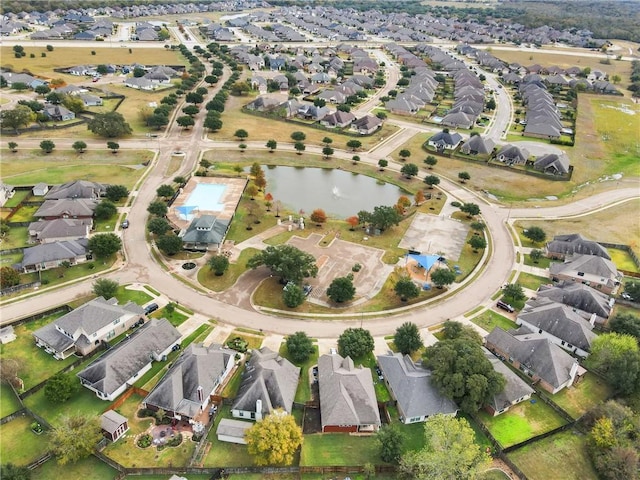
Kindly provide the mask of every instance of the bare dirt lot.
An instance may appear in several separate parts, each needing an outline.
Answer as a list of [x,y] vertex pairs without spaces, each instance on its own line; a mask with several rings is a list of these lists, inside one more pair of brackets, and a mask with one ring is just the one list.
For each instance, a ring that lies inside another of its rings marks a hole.
[[430,215],[421,213],[417,213],[399,245],[399,247],[409,250],[417,250],[424,254],[439,254],[453,260],[459,259],[468,233],[468,227],[459,221],[441,216]]

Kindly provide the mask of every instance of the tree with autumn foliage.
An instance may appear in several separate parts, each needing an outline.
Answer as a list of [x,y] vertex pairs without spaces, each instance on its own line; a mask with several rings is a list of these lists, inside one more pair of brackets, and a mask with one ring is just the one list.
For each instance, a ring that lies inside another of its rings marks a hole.
[[319,225],[326,222],[327,218],[327,216],[324,210],[322,209],[315,209],[312,213],[310,217],[311,221]]
[[425,196],[423,191],[422,190],[418,190],[414,197],[415,202],[417,206],[420,206],[425,200]]
[[271,193],[266,193],[264,199],[265,197],[265,202],[266,210],[269,211],[273,201],[273,197]]
[[268,465],[289,465],[293,463],[295,453],[302,443],[302,429],[297,425],[293,416],[280,409],[279,408],[262,420],[258,421],[246,431],[245,438],[249,454],[253,456],[257,465],[261,466]]
[[350,231],[354,231],[357,226],[358,226],[360,222],[357,216],[351,216],[347,218],[346,221],[350,226]]

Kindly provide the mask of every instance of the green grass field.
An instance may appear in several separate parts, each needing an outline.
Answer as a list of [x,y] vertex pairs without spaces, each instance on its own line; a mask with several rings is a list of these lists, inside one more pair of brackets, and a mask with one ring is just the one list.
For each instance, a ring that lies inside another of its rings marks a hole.
[[21,405],[18,398],[14,393],[10,385],[4,382],[0,382],[0,419],[15,412],[21,408]]
[[2,238],[2,242],[0,244],[0,251],[7,250],[15,248],[27,247],[29,246],[28,241],[28,227],[11,227],[8,233]]
[[609,248],[608,251],[614,264],[619,270],[623,270],[638,273],[640,272],[640,270],[627,251],[619,249]]
[[536,291],[541,285],[551,283],[550,279],[546,277],[537,276],[532,274],[521,272],[518,277],[516,283],[520,284],[524,288]]
[[31,480],[59,480],[65,478],[72,479],[113,480],[117,475],[117,471],[95,457],[91,456],[72,464],[60,465],[53,459],[47,462],[42,466],[32,472]]
[[183,323],[188,319],[188,316],[182,313],[176,309],[172,312],[167,312],[165,306],[157,311],[151,316],[154,318],[166,318],[173,326],[177,327]]
[[230,264],[229,269],[221,276],[215,276],[211,269],[206,265],[199,269],[197,278],[199,283],[206,288],[217,292],[221,292],[234,285],[240,275],[246,271],[246,262],[260,250],[252,248],[242,249],[242,251],[237,261]]
[[529,401],[522,402],[500,415],[493,417],[482,410],[478,414],[480,421],[485,425],[500,444],[504,447],[514,445],[533,437],[562,426],[565,422],[557,413],[539,399],[536,394],[531,397],[537,402],[533,403]]
[[294,401],[298,403],[304,403],[307,401],[311,400],[311,391],[309,373],[310,368],[317,363],[319,355],[317,346],[314,346],[314,353],[309,357],[307,361],[300,363],[293,362],[289,354],[286,346],[286,342],[283,342],[280,347],[279,354],[284,358],[286,358],[297,366],[301,368],[300,377]]
[[561,477],[565,480],[597,480],[598,476],[594,470],[586,450],[585,437],[581,434],[569,430],[538,441],[512,452],[508,456],[523,472],[530,480],[547,480]]
[[549,268],[550,264],[552,263],[551,259],[548,258],[543,256],[539,259],[537,263],[534,262],[529,254],[525,254],[524,257],[524,265],[530,266],[538,268],[545,268],[543,269]]
[[0,450],[2,453],[2,463],[12,463],[16,465],[27,465],[47,452],[49,448],[45,431],[40,436],[32,432],[30,426],[34,419],[29,416],[22,416],[0,426]]
[[31,191],[27,190],[21,190],[19,191],[15,191],[13,196],[4,203],[3,207],[8,208],[13,208],[20,204],[21,202],[25,200],[31,195]]
[[203,462],[204,466],[227,466],[231,467],[238,466],[250,466],[254,464],[252,458],[248,453],[246,445],[234,444],[235,443],[222,442],[217,439],[216,430],[219,423],[222,418],[232,418],[231,413],[231,407],[227,405],[223,406],[215,417],[214,424],[207,438],[211,443],[211,447],[205,457]]
[[499,327],[506,331],[517,328],[517,324],[509,319],[491,310],[486,310],[481,314],[471,318],[472,322],[490,333],[495,327]]
[[123,286],[119,286],[115,297],[120,305],[125,305],[129,300],[139,305],[142,305],[152,300],[154,298],[143,291],[139,290],[128,289],[126,285],[121,285]]
[[576,419],[600,402],[604,401],[610,397],[612,393],[611,389],[601,378],[588,371],[581,381],[571,387],[565,389],[550,397],[555,403]]
[[301,466],[345,466],[362,465],[366,463],[379,464],[383,463],[379,458],[375,437],[369,436],[355,437],[348,434],[337,433],[325,434],[320,433],[305,436],[302,447],[300,463]]

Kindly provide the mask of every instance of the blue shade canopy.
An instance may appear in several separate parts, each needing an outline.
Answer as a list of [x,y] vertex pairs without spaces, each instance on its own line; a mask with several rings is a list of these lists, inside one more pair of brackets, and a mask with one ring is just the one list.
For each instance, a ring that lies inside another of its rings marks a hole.
[[440,257],[437,255],[427,255],[407,254],[408,257],[414,260],[416,260],[419,265],[426,270],[429,271],[432,267],[438,260]]

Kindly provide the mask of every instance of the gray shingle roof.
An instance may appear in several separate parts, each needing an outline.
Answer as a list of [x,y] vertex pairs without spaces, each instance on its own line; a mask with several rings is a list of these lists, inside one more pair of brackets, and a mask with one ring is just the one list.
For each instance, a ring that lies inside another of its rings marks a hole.
[[569,306],[588,313],[594,313],[600,317],[604,318],[608,318],[611,312],[610,297],[607,295],[585,285],[576,283],[569,283],[556,286],[541,286],[537,294],[537,298],[546,298]]
[[74,198],[76,199],[45,200],[43,203],[34,214],[34,217],[38,218],[43,217],[60,217],[64,216],[73,217],[91,217],[98,203],[97,200],[82,198]]
[[234,410],[255,411],[257,400],[261,400],[263,417],[270,413],[277,408],[282,408],[290,414],[298,382],[300,369],[283,357],[263,346],[260,350],[253,350],[250,359],[247,363],[239,390],[232,407]]
[[322,426],[337,425],[380,425],[380,417],[371,372],[368,368],[355,367],[352,359],[348,357],[344,358],[337,354],[321,356],[318,362],[318,376]]
[[254,424],[249,422],[225,418],[222,418],[219,423],[216,432],[217,435],[223,435],[243,439],[246,431]]
[[453,401],[440,394],[437,389],[431,382],[431,371],[415,364],[408,355],[403,357],[400,353],[377,356],[378,363],[404,415],[408,418],[434,415],[440,413],[447,414],[457,412],[457,407]]
[[183,243],[217,244],[221,244],[223,241],[229,226],[230,219],[221,219],[211,215],[203,215],[193,220],[182,237]]
[[52,238],[60,238],[65,237],[78,238],[87,237],[89,228],[91,221],[88,219],[55,219],[52,220],[32,222],[28,227],[29,232],[35,232],[37,239],[41,241]]
[[565,255],[572,254],[581,254],[596,255],[610,260],[611,258],[607,251],[603,246],[596,242],[585,238],[581,234],[577,233],[575,234],[557,235],[546,246],[548,252],[557,253]]
[[83,180],[78,180],[59,185],[52,186],[48,193],[44,196],[46,200],[52,200],[78,198],[96,199],[106,191],[106,185],[94,182]]
[[535,393],[535,390],[530,386],[491,352],[483,348],[485,355],[491,363],[495,371],[499,373],[505,378],[506,382],[503,391],[495,395],[490,403],[494,410],[499,411],[509,406],[519,399],[528,395]]
[[114,410],[107,410],[101,417],[101,428],[112,435],[123,423],[127,422],[127,418],[123,416]]
[[177,343],[181,337],[180,333],[165,319],[152,319],[129,338],[124,340],[115,347],[91,363],[83,370],[77,374],[81,381],[94,389],[107,395],[111,395],[123,385],[146,365],[152,361],[152,355],[161,353],[172,345]]
[[576,271],[583,274],[582,276],[587,280],[589,275],[602,280],[612,279],[618,277],[618,272],[612,261],[602,257],[594,255],[578,255],[574,254],[571,258],[563,263],[552,263],[549,268],[551,274],[565,273],[570,274]]
[[59,241],[30,247],[23,250],[23,259],[20,265],[24,267],[46,263],[59,261],[72,260],[87,253],[88,238],[80,238],[82,239]]
[[[148,405],[153,405],[168,411],[172,411],[181,415],[192,418],[198,414],[204,398],[208,398],[218,384],[229,363],[233,359],[235,352],[215,344],[205,348],[202,344],[191,344],[174,363],[166,374],[143,401]],[[200,387],[203,396],[200,397],[198,391]]]
[[487,154],[491,153],[496,143],[490,138],[484,138],[479,135],[474,135],[466,142],[462,145],[461,150],[463,153],[468,154],[473,151],[482,154]]

